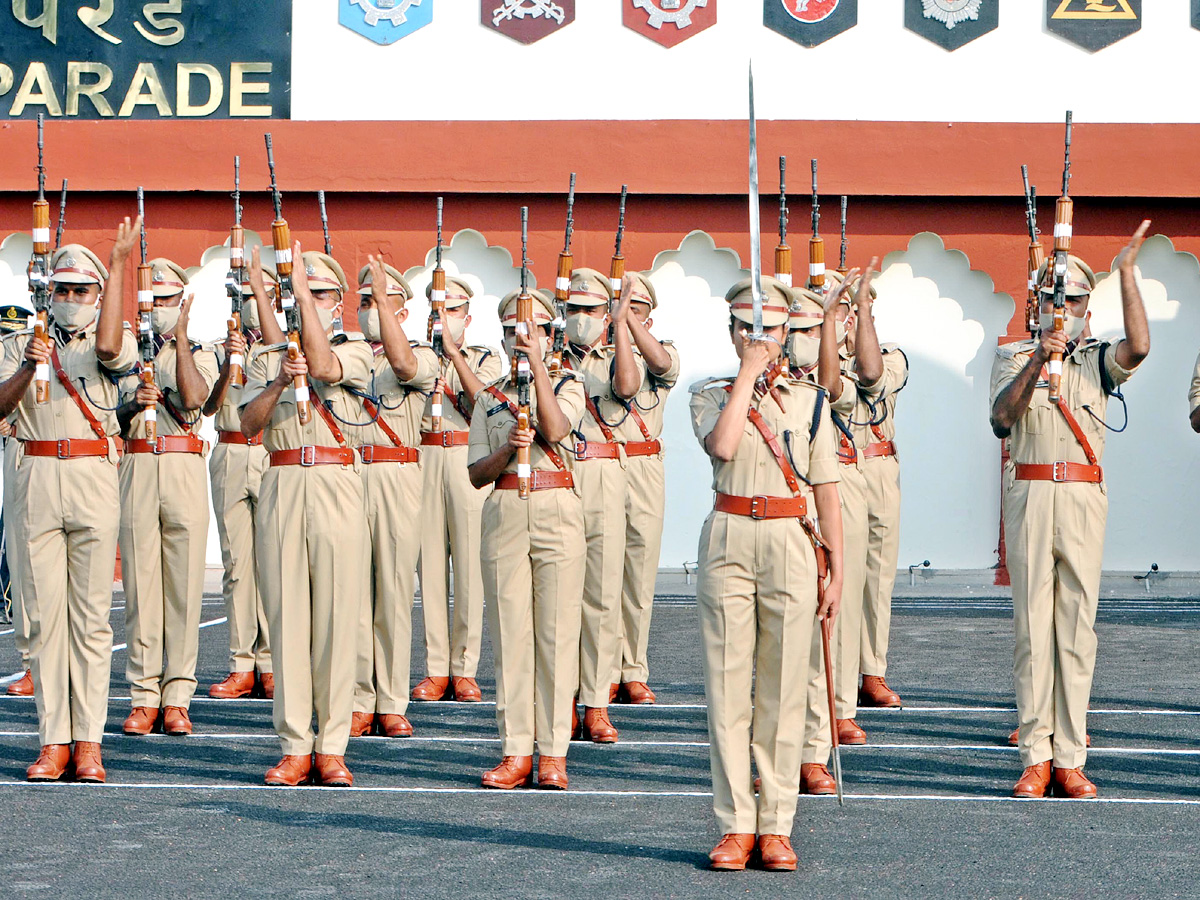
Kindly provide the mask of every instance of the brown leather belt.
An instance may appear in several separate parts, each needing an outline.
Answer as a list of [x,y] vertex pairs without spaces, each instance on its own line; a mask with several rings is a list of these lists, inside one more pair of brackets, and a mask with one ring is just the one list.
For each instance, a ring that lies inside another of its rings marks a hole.
[[807,515],[807,506],[805,497],[778,497],[759,495],[751,497],[745,497],[716,492],[715,511],[722,512],[759,519],[798,518]]
[[1103,483],[1102,466],[1059,461],[1052,464],[1015,464],[1015,477],[1019,480],[1050,481],[1060,483],[1072,482]]
[[[574,488],[572,473],[565,471],[550,471],[536,470],[531,473],[531,491],[538,491],[557,488]],[[499,476],[495,483],[495,488],[499,490],[514,490],[518,488],[518,476],[514,473],[507,473]]]
[[241,431],[218,431],[218,443],[254,446],[261,446],[262,442],[262,436],[260,434],[253,438],[247,438]]
[[399,447],[392,445],[365,445],[358,448],[359,455],[364,464],[379,462],[412,463],[419,461],[420,452],[414,448],[406,447]]
[[125,452],[135,454],[151,454],[160,455],[166,453],[182,453],[203,454],[205,450],[205,442],[194,434],[171,436],[158,436],[154,442],[143,439],[130,439],[125,441]]
[[634,457],[651,456],[656,455],[661,452],[662,446],[660,440],[650,440],[652,441],[630,442],[626,442],[624,446],[627,457]]
[[354,452],[349,448],[306,445],[296,449],[275,451],[271,452],[269,458],[271,466],[282,466],[299,465],[305,467],[320,465],[353,465],[354,459]]
[[889,457],[897,455],[894,441],[885,441],[868,444],[863,450],[862,453],[865,458],[882,457]]
[[421,445],[442,447],[463,446],[469,444],[469,431],[454,431],[448,430],[439,432],[423,432],[421,436]]
[[600,459],[620,459],[620,445],[616,443],[585,441],[576,441],[574,448],[574,455],[577,460]]
[[105,439],[65,439],[57,441],[22,440],[25,455],[37,457],[51,457],[61,459],[70,459],[88,457],[103,457],[109,454],[109,441]]

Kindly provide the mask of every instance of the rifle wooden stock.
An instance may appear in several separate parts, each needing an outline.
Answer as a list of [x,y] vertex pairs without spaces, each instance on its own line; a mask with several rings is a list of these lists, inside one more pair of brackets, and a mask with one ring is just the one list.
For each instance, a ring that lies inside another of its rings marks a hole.
[[786,195],[786,156],[779,156],[780,178],[779,242],[775,250],[775,278],[791,288],[793,271],[792,264],[792,251],[786,240],[787,234],[788,213]]
[[[141,383],[150,387],[155,387],[154,361],[155,353],[153,335],[151,328],[151,317],[153,308],[152,269],[145,261],[144,244],[143,245],[143,261],[137,268],[137,290],[139,341],[141,352],[141,368],[140,379]],[[143,411],[146,439],[152,443],[157,439],[156,419],[156,410],[157,402],[145,405]]]
[[555,338],[551,359],[550,372],[555,373],[561,371],[563,363],[563,349],[562,329],[565,323],[557,321],[569,300],[569,288],[571,276],[573,269],[573,254],[567,251],[559,253],[555,286],[556,328]]
[[[47,339],[48,331],[49,280],[49,241],[50,219],[49,204],[42,195],[33,202],[33,253],[29,267],[30,290],[33,295],[37,315],[35,323],[35,335],[42,340]],[[50,368],[48,364],[37,364],[35,371],[35,396],[37,404],[45,404],[49,399],[49,388]]]
[[[229,279],[231,299],[231,316],[227,323],[230,332],[241,332],[243,323],[242,319],[241,288],[244,278],[244,248],[245,244],[244,229],[240,223],[236,223],[231,227],[230,246],[230,270]],[[245,385],[244,368],[245,361],[241,353],[232,353],[229,360],[230,384],[240,387]]]
[[1039,295],[1038,274],[1045,260],[1043,245],[1040,240],[1032,240],[1029,246],[1029,270],[1027,308],[1028,326],[1032,335],[1038,325],[1040,300]]
[[[35,400],[38,405],[45,404],[49,399],[50,390],[49,379],[49,363],[38,363],[35,369]],[[36,311],[34,326],[34,338],[44,342],[48,342],[48,313],[45,309]]]
[[[431,304],[429,322],[429,340],[440,359],[443,354],[446,277],[445,270],[439,266],[433,270],[431,285]],[[438,389],[431,395],[431,409],[432,429],[435,433],[442,431],[442,413],[443,393]]]
[[[1066,195],[1056,201],[1054,236],[1054,263],[1055,273],[1054,310],[1054,332],[1060,334],[1065,330],[1065,282],[1067,274],[1068,257],[1072,242],[1073,222],[1073,201]],[[1051,403],[1057,403],[1061,395],[1062,353],[1053,353],[1048,364],[1049,399]]]
[[[289,359],[296,360],[301,354],[300,320],[292,285],[293,263],[289,224],[285,219],[279,218],[271,222],[277,274],[278,292],[281,310],[285,313],[287,328],[287,352]],[[296,375],[293,384],[298,419],[302,425],[308,424],[312,416],[308,380],[306,375]]]

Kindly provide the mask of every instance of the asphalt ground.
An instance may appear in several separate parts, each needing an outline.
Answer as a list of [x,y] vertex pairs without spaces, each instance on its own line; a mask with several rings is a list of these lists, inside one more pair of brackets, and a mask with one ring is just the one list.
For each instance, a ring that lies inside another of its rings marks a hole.
[[[651,668],[659,705],[611,709],[622,739],[615,745],[572,744],[569,792],[481,791],[478,776],[498,760],[491,653],[486,635],[480,674],[484,704],[412,704],[413,739],[353,739],[347,758],[357,780],[354,789],[266,788],[261,776],[279,757],[267,700],[210,701],[205,689],[225,674],[227,635],[219,596],[205,596],[194,736],[133,738],[120,733],[129,705],[122,651],[116,651],[104,755],[109,785],[26,785],[22,772],[38,751],[33,700],[0,698],[0,896],[123,897],[691,897],[756,896],[919,897],[1200,897],[1200,707],[1196,662],[1200,601],[1159,598],[1102,601],[1098,624],[1100,648],[1089,728],[1094,744],[1086,769],[1102,793],[1098,801],[1012,801],[1007,794],[1021,767],[1006,737],[1015,725],[1011,672],[1011,607],[1002,597],[896,599],[889,681],[905,697],[906,709],[860,711],[870,744],[843,749],[847,802],[801,795],[792,841],[802,860],[797,873],[707,871],[706,853],[719,836],[712,813],[698,628],[694,603],[681,591],[658,599],[652,632]],[[18,667],[11,633],[0,633],[0,672]],[[124,644],[124,597],[114,596],[114,644]],[[422,676],[421,610],[417,608],[413,681]]]

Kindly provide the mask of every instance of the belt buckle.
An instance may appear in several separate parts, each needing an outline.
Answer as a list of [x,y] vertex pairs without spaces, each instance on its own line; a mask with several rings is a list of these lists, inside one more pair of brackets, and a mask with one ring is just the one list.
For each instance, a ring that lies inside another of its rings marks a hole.
[[159,435],[156,438],[151,448],[151,452],[155,455],[160,455],[165,452],[165,440],[163,436]]
[[1055,461],[1052,467],[1052,480],[1056,483],[1064,483],[1067,479],[1067,463],[1063,461]]
[[370,464],[374,462],[374,445],[365,445],[360,448],[360,458],[364,464]]
[[452,439],[455,432],[449,431],[443,431],[439,433],[440,435],[440,442],[442,447],[445,448],[452,446]]
[[315,452],[316,448],[314,445],[303,445],[300,449],[300,465],[303,467],[310,467],[316,465],[316,456]]
[[757,495],[750,498],[751,502],[750,511],[750,517],[754,519],[759,520],[766,518],[767,514],[768,497],[761,495]]
[[70,439],[61,439],[56,442],[56,454],[58,459],[70,459]]
[[585,440],[575,442],[575,453],[576,459],[581,461],[586,459],[587,447],[588,442]]

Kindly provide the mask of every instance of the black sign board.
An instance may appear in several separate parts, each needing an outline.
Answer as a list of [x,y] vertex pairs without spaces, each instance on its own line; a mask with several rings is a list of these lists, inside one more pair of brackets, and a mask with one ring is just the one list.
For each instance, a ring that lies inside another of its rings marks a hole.
[[765,26],[807,47],[813,47],[857,25],[858,0],[764,0],[763,22]]
[[951,51],[955,50],[998,27],[999,0],[905,0],[904,15],[905,27]]
[[1142,18],[1142,0],[1046,0],[1047,15],[1046,26],[1048,30],[1089,51],[1102,49],[1140,29]]
[[290,100],[292,0],[255,0],[251,2],[205,2],[201,0],[161,0],[157,2],[93,0],[86,4],[56,0],[14,0],[0,4],[0,118],[34,118],[38,116],[87,119],[290,118]]

